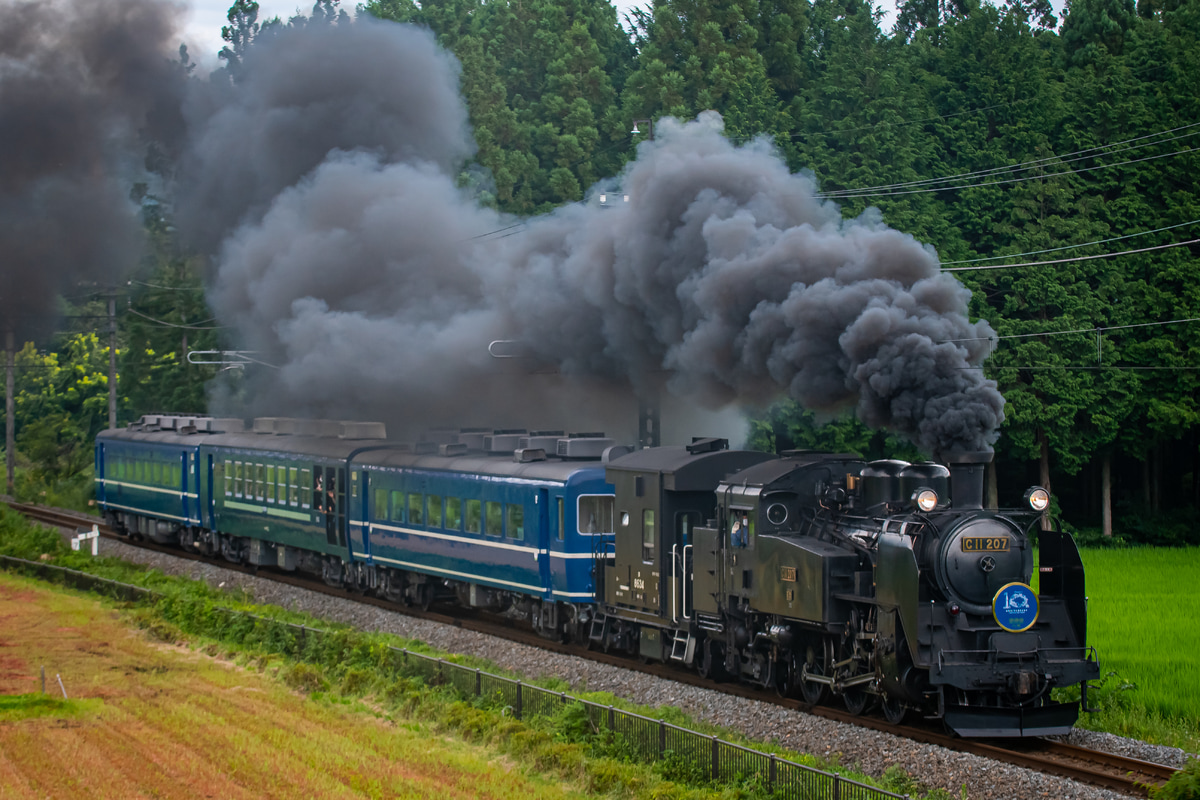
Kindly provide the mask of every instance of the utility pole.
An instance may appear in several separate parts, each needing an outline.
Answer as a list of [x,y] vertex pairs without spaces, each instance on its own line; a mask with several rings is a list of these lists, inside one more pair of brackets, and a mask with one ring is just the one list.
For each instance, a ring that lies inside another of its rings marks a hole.
[[11,496],[14,494],[15,448],[15,353],[14,334],[11,325],[6,332],[5,350],[6,354],[6,472],[7,494]]
[[116,288],[110,292],[108,307],[109,317],[109,364],[108,387],[108,428],[112,430],[117,428],[117,383],[116,360],[117,333],[116,316]]

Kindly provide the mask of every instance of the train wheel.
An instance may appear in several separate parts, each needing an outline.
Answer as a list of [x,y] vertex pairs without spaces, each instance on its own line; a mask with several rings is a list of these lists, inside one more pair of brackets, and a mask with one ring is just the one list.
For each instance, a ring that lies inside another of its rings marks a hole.
[[776,667],[776,690],[778,695],[785,698],[796,697],[800,690],[802,681],[800,663],[794,653],[789,652],[780,659]]
[[908,709],[906,704],[901,700],[890,695],[885,694],[881,701],[881,709],[885,718],[890,724],[898,726],[902,723],[906,715]]
[[697,663],[697,671],[700,677],[717,681],[721,679],[723,672],[723,655],[718,644],[710,640],[705,640],[701,646],[702,650],[701,657]]
[[[826,689],[825,684],[800,679],[800,693],[807,704],[815,705],[823,699]],[[811,645],[807,650],[805,662],[803,668],[809,675],[824,676],[824,658],[819,656]]]
[[846,690],[843,694],[843,701],[846,708],[852,715],[861,715],[866,709],[871,697],[869,693],[861,689],[854,688]]

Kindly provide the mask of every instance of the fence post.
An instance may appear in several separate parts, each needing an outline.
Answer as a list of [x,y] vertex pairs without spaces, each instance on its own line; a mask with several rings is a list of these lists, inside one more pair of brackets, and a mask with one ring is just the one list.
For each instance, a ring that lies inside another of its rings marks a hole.
[[437,675],[440,681],[444,681],[444,663],[445,663],[443,658],[438,658],[438,666]]
[[714,735],[711,742],[711,748],[712,780],[715,781],[719,780],[719,746],[720,740]]
[[608,727],[610,732],[615,731],[615,713],[613,705],[608,705]]
[[522,719],[522,682],[517,680],[516,688],[515,719]]
[[666,725],[664,720],[660,719],[659,722],[659,755],[660,759],[664,756],[666,748]]
[[481,688],[481,669],[477,668],[475,671],[475,694],[477,697],[481,696],[482,691]]
[[840,800],[841,793],[840,788],[840,776],[838,773],[834,773],[833,778],[834,776],[833,788],[831,800]]
[[768,780],[768,792],[773,792],[777,774],[777,760],[775,754],[770,754],[769,757]]

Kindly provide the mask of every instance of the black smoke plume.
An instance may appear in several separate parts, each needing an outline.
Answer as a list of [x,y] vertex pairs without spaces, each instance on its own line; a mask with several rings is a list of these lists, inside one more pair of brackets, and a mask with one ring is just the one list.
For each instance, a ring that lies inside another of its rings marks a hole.
[[[738,148],[723,137],[721,117],[711,112],[688,124],[665,119],[620,178],[628,204],[574,203],[543,217],[519,221],[480,207],[456,187],[456,171],[470,151],[455,64],[424,31],[362,20],[355,24],[285,33],[246,58],[247,77],[195,133],[192,170],[201,176],[219,174],[234,158],[234,173],[203,183],[198,205],[220,231],[240,221],[221,246],[212,299],[217,312],[239,332],[241,343],[280,368],[250,385],[256,408],[344,416],[351,410],[426,422],[464,420],[482,407],[541,418],[547,406],[661,390],[707,407],[766,403],[785,394],[821,412],[855,407],[863,422],[903,433],[929,452],[989,448],[1003,417],[1003,398],[977,367],[989,353],[989,325],[968,319],[966,289],[940,270],[933,250],[882,224],[876,211],[846,221],[807,178],[792,174],[766,140]],[[511,340],[524,358],[500,363],[487,355],[492,340]],[[550,372],[587,389],[566,401],[548,390]]]
[[171,60],[181,6],[160,0],[0,1],[0,326],[23,337],[44,332],[52,323],[55,299],[62,292],[78,291],[79,284],[109,285],[135,265],[142,246],[142,231],[130,190],[143,174],[144,145],[152,140],[168,148],[182,138],[181,100],[184,74]]

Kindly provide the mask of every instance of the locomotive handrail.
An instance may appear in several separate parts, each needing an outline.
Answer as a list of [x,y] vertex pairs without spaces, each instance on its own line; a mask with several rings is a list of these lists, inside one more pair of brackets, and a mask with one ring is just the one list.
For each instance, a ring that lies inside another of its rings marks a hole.
[[671,596],[672,622],[677,623],[679,619],[676,606],[678,585],[677,574],[676,550],[679,545],[673,544],[671,550],[672,565],[671,586]]
[[689,544],[684,546],[682,553],[682,560],[685,573],[685,587],[683,592],[682,605],[683,609],[682,618],[689,621],[693,618],[689,615],[687,607],[687,577],[686,573],[687,559],[687,551],[694,546]]

